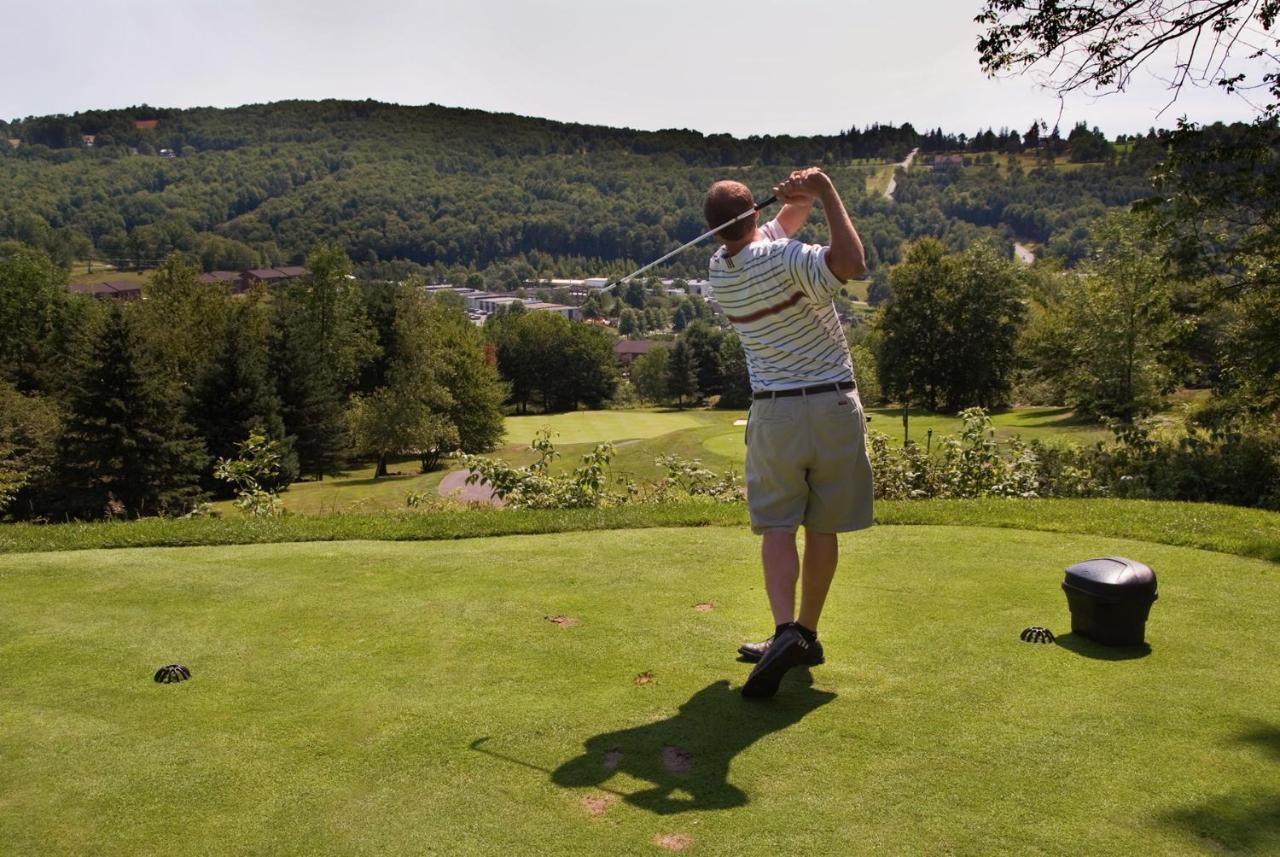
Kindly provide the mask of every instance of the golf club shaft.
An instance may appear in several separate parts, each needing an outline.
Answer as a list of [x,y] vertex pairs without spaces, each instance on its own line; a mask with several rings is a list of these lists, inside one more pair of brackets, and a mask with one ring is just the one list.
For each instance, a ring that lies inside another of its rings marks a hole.
[[776,202],[776,196],[772,196],[732,219],[712,229],[630,274],[605,286],[601,291],[607,291],[631,280],[648,270],[662,263],[710,237],[721,230],[730,226],[750,216],[754,213]]

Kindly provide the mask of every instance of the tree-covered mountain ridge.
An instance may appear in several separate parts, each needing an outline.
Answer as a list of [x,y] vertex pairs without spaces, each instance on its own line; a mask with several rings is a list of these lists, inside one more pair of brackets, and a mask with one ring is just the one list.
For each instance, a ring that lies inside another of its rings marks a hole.
[[[61,260],[92,257],[145,266],[178,249],[196,254],[206,269],[297,263],[318,241],[336,241],[368,272],[396,273],[417,265],[438,276],[489,269],[495,284],[537,275],[611,273],[656,256],[704,231],[700,199],[709,182],[731,174],[762,194],[792,167],[823,164],[854,205],[872,249],[872,264],[896,261],[901,241],[930,234],[962,247],[986,230],[1011,233],[1001,198],[986,199],[975,216],[973,178],[957,173],[950,197],[945,187],[897,204],[868,192],[868,178],[911,151],[995,150],[1007,157],[1046,145],[1031,133],[981,131],[973,137],[877,123],[830,135],[734,137],[682,129],[643,131],[438,106],[328,100],[187,109],[140,107],[31,118],[0,124],[7,146],[0,146],[0,235],[44,247]],[[1041,176],[1055,185],[1055,213],[1039,219],[1040,238],[1053,235],[1064,210],[1084,206],[1093,212],[1146,194],[1145,166],[1111,153],[1109,161],[1072,176]],[[670,274],[696,275],[705,262],[697,254],[670,267]],[[1028,188],[1008,188],[1023,222]],[[1068,142],[1054,135],[1052,145],[1066,153]],[[820,218],[815,218],[814,238],[821,238]]]

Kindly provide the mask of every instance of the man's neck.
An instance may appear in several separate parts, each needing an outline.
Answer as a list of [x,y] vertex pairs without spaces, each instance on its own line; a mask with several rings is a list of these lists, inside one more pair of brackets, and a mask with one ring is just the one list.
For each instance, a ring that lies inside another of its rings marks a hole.
[[754,241],[763,239],[763,237],[758,227],[753,233],[735,241],[723,243],[726,256],[734,256]]

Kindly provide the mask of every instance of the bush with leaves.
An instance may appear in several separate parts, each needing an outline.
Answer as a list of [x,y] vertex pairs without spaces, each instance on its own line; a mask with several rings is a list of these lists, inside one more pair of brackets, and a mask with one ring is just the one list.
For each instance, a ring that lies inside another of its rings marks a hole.
[[529,447],[539,455],[536,461],[519,469],[504,461],[471,455],[461,456],[462,465],[470,471],[466,484],[487,483],[496,495],[514,509],[537,509],[601,508],[625,503],[635,493],[633,484],[623,479],[624,491],[616,492],[609,490],[610,464],[615,454],[613,443],[600,444],[583,456],[581,464],[570,475],[554,476],[550,473],[551,464],[561,455],[556,449],[549,430],[537,432]]
[[238,495],[233,505],[250,517],[274,517],[284,514],[283,506],[277,494],[267,487],[275,483],[282,465],[282,454],[279,441],[268,439],[259,427],[251,430],[247,439],[237,444],[239,456],[234,459],[219,459],[214,471],[215,477],[230,484]]
[[745,489],[739,476],[732,468],[722,474],[705,467],[699,459],[687,459],[674,455],[663,455],[654,462],[667,470],[667,475],[657,487],[650,499],[656,502],[693,497],[707,498],[715,502],[724,503],[738,502],[745,499]]

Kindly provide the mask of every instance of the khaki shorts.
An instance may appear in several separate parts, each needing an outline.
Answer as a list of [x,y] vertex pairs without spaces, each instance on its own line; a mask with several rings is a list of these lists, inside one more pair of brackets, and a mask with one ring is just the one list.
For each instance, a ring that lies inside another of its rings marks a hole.
[[864,412],[856,390],[753,400],[746,429],[746,474],[748,506],[752,530],[757,534],[775,530],[795,532],[801,524],[816,532],[833,533],[865,529],[873,524],[873,479],[867,450]]

